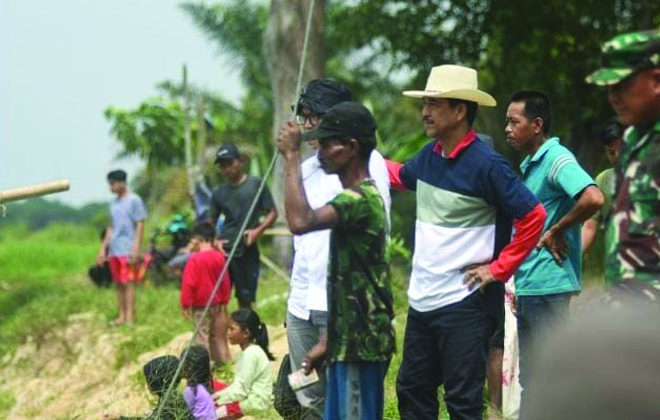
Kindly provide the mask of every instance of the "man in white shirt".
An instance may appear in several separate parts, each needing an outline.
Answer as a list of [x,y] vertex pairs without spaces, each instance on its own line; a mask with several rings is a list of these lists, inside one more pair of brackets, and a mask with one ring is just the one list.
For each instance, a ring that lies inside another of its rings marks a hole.
[[[291,277],[291,286],[287,311],[287,336],[292,370],[298,370],[305,356],[317,343],[327,324],[327,299],[326,288],[330,230],[322,230],[294,236],[294,259]],[[297,122],[305,132],[317,127],[327,110],[336,104],[352,100],[352,95],[349,89],[343,85],[330,79],[318,79],[310,82],[300,96],[297,105]],[[337,175],[326,174],[321,168],[316,153],[302,163],[302,178],[307,200],[312,209],[320,208],[332,199],[343,190],[341,183]],[[320,381],[316,384],[297,392],[297,398],[303,408],[302,420],[323,419],[326,386],[324,375],[319,371]],[[390,200],[389,189],[389,177],[384,159],[375,149],[369,159],[369,171],[383,198],[389,219]],[[315,149],[315,142],[307,142]]]

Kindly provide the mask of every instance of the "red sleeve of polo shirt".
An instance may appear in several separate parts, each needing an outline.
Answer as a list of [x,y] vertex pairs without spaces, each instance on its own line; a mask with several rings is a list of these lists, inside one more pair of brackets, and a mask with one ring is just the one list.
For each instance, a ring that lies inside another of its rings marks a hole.
[[522,217],[514,220],[513,226],[514,232],[511,242],[502,249],[497,260],[493,261],[490,265],[491,272],[496,279],[502,282],[506,282],[518,269],[523,262],[529,255],[538,242],[546,219],[546,211],[542,204],[540,203]]
[[390,188],[400,191],[406,191],[407,189],[401,179],[400,174],[403,165],[402,163],[389,160],[385,160],[387,169],[389,175],[390,183]]
[[196,275],[195,270],[196,266],[195,259],[191,256],[186,263],[183,271],[180,295],[180,303],[183,309],[187,309],[193,307],[194,301],[194,283]]

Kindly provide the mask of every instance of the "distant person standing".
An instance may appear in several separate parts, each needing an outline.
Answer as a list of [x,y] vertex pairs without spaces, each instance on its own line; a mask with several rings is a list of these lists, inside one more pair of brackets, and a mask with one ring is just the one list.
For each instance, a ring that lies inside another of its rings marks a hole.
[[107,178],[111,192],[117,196],[110,204],[110,211],[112,224],[108,229],[97,257],[97,263],[102,264],[107,257],[112,277],[116,287],[119,312],[119,316],[110,324],[114,326],[125,324],[130,324],[134,321],[135,303],[134,289],[132,283],[141,280],[144,272],[140,249],[142,243],[144,228],[144,221],[147,215],[142,199],[137,195],[129,191],[126,184],[127,178],[126,172],[122,170],[114,170],[108,173]]
[[219,167],[221,172],[228,182],[220,186],[212,192],[210,216],[212,225],[216,226],[219,217],[223,214],[225,218],[218,237],[225,251],[229,253],[235,241],[239,242],[235,253],[229,264],[229,270],[240,308],[250,308],[252,303],[256,300],[256,293],[259,274],[259,253],[257,241],[266,229],[273,225],[277,217],[277,211],[271,194],[267,187],[263,189],[243,236],[238,238],[239,232],[257,195],[262,179],[245,174],[244,162],[236,146],[232,144],[225,144],[220,147],[216,155],[216,163]]
[[[198,344],[207,350],[216,366],[223,365],[230,360],[227,339],[228,318],[227,306],[231,293],[231,280],[225,269],[226,259],[224,253],[214,248],[215,229],[211,224],[204,222],[195,225],[192,233],[193,239],[199,241],[199,248],[197,252],[192,253],[186,263],[183,271],[180,294],[180,301],[183,312],[185,318],[193,318],[194,325],[197,330],[196,339]],[[207,304],[210,305],[207,311],[204,310]],[[220,277],[224,270],[224,277]],[[219,280],[220,286],[216,286]],[[215,293],[211,296],[216,287]]]
[[[596,184],[603,194],[604,198],[603,206],[597,213],[584,223],[582,234],[582,252],[586,253],[595,238],[599,228],[605,229],[607,221],[609,217],[613,199],[615,194],[615,177],[614,166],[600,172],[595,179]],[[625,143],[624,138],[624,126],[616,121],[607,126],[601,135],[601,141],[605,149],[607,158],[611,165],[615,165],[620,151]]]

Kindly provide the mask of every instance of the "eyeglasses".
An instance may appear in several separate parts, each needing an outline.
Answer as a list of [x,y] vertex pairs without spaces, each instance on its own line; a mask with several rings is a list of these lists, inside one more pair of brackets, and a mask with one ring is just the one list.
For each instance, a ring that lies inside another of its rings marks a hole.
[[308,123],[312,125],[316,125],[317,124],[319,120],[319,116],[313,113],[307,112],[309,113],[299,113],[296,117],[296,123],[301,126],[306,124]]

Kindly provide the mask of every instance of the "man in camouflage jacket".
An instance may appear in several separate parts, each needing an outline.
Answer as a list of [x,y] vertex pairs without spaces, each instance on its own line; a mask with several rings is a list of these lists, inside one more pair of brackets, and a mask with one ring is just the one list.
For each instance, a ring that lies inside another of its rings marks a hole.
[[610,287],[610,297],[617,300],[633,297],[648,299],[660,304],[660,31],[647,31],[619,35],[603,45],[602,68],[587,77],[586,82],[608,87],[608,99],[618,116],[620,123],[630,126],[625,137],[626,142],[615,168],[616,174],[615,196],[607,233],[606,281]]

